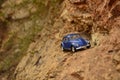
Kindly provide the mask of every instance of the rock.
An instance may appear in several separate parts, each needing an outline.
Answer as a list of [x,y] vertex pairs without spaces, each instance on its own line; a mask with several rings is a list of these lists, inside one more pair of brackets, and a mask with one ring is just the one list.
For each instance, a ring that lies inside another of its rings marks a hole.
[[17,5],[21,4],[24,0],[15,0],[16,5]]
[[87,0],[69,0],[70,2],[75,4],[78,3],[83,3]]
[[116,69],[120,74],[120,66],[119,64],[116,68]]
[[21,19],[29,17],[30,15],[29,11],[23,8],[20,10],[16,10],[12,17],[12,19],[15,19],[13,20],[17,19]]
[[114,58],[116,61],[120,62],[120,54],[116,54],[114,57]]

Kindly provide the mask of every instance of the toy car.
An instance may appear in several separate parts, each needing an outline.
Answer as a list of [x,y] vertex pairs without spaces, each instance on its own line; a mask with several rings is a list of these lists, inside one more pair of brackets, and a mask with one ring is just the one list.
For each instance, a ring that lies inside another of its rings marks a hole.
[[76,33],[72,33],[74,34],[69,34],[63,37],[61,44],[61,47],[63,51],[66,50],[71,50],[73,52],[77,52],[75,51],[83,48],[90,48],[91,46],[90,41],[87,40],[83,38],[78,34]]

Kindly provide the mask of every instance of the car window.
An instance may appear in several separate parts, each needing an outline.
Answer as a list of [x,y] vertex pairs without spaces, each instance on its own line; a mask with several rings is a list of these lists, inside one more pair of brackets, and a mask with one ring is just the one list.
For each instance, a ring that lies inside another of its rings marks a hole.
[[63,38],[63,41],[68,41],[70,39],[68,38]]
[[66,38],[66,41],[69,41],[69,38]]
[[63,38],[62,41],[65,41],[65,38]]
[[70,37],[71,40],[80,38],[80,35],[78,34],[76,35],[74,35]]

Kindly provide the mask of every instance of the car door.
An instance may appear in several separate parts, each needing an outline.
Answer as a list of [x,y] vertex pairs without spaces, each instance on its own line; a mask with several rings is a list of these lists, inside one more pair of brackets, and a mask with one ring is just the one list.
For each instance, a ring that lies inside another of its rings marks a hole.
[[70,39],[69,38],[65,38],[64,43],[64,45],[66,49],[70,49],[71,47]]

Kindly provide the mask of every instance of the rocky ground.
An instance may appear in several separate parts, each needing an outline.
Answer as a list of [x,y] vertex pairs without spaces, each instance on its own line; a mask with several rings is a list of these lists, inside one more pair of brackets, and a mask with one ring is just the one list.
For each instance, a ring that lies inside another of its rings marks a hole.
[[[6,13],[7,17],[1,17],[1,26],[6,18],[9,23],[5,26],[9,27],[13,32],[18,31],[17,35],[22,39],[24,43],[20,43],[21,44],[28,45],[21,51],[22,48],[17,47],[10,48],[8,47],[4,49],[4,43],[3,39],[9,39],[8,33],[4,34],[1,33],[8,32],[3,30],[0,33],[3,37],[1,43],[1,54],[5,53],[5,52],[13,54],[13,50],[15,50],[17,54],[23,54],[18,60],[15,65],[14,63],[7,68],[3,68],[6,65],[2,65],[4,63],[4,59],[1,59],[1,64],[3,67],[0,67],[1,77],[0,75],[1,80],[120,80],[120,33],[119,35],[120,29],[120,1],[118,0],[62,0],[58,0],[58,2],[55,0],[52,1],[46,0],[45,1],[37,0],[32,4],[32,0],[29,1],[21,0],[16,1],[12,0],[6,0],[2,6],[2,13]],[[84,37],[91,41],[92,47],[89,49],[77,51],[76,53],[68,52],[70,51],[63,52],[60,47],[60,43],[63,36],[67,34],[74,32],[78,32]],[[33,37],[24,36],[25,34],[27,35],[32,31],[37,33],[33,33]],[[13,36],[13,40],[17,42],[11,45],[13,46],[20,42]],[[22,32],[21,30],[24,28],[20,27],[19,28],[16,26],[24,26],[20,24],[23,23],[25,28]],[[14,1],[17,7],[13,8]],[[2,57],[6,57],[9,55],[7,54]],[[26,5],[27,2],[27,6],[24,8],[22,7]],[[33,27],[34,23],[37,27]],[[14,26],[14,29],[11,29],[12,26]],[[25,4],[21,3],[25,1]],[[9,72],[5,71],[9,69]],[[42,28],[39,29],[40,25]],[[30,43],[25,43],[28,42]]]

